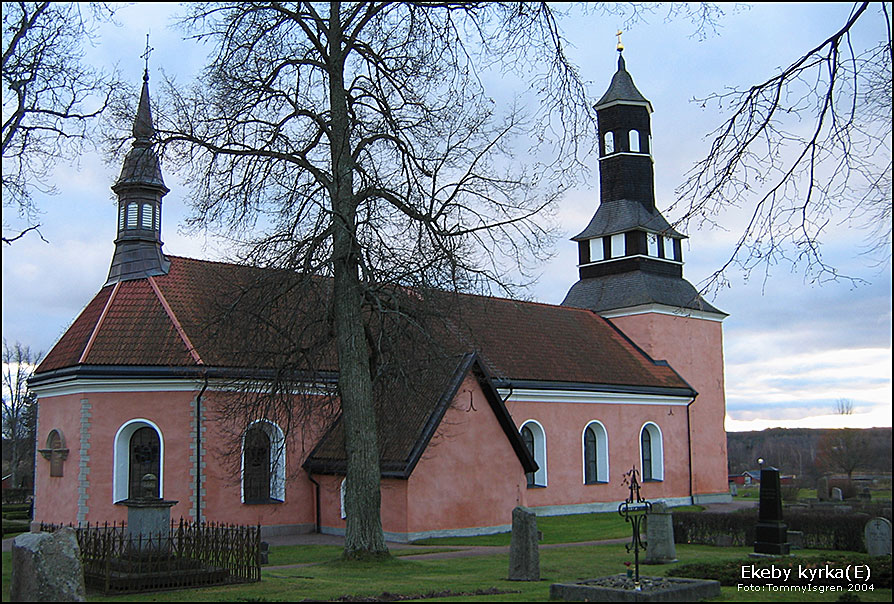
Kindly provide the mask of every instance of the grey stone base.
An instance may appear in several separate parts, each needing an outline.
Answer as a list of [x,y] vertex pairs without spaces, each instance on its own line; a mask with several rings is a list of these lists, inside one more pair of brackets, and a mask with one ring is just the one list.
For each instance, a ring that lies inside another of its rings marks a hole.
[[617,602],[691,602],[719,596],[721,592],[719,581],[668,577],[641,577],[642,591],[611,586],[612,584],[633,583],[624,574],[572,584],[551,584],[550,589],[550,600]]

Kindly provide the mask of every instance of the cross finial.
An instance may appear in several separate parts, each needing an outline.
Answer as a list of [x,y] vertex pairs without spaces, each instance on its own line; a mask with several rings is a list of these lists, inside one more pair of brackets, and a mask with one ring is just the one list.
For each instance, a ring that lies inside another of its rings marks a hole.
[[150,55],[154,48],[150,47],[149,42],[149,32],[146,35],[147,40],[146,43],[146,49],[143,55],[141,55],[141,58],[144,58],[145,62],[144,75],[144,81],[148,81],[149,77],[148,72],[148,62]]
[[619,29],[616,34],[616,35],[618,39],[617,48],[618,52],[619,52],[623,51],[624,47],[622,43],[621,38],[623,31]]

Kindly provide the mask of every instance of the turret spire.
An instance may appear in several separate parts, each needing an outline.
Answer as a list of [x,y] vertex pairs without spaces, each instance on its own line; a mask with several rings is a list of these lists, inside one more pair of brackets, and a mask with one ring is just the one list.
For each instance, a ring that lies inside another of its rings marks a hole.
[[146,52],[140,57],[146,60],[141,93],[132,131],[134,138],[131,149],[125,158],[119,178],[112,188],[118,197],[118,219],[116,245],[107,284],[165,274],[169,271],[170,262],[163,256],[160,232],[162,197],[169,191],[163,180],[159,159],[153,146],[156,135],[151,114],[149,88],[148,58],[151,51],[147,36]]

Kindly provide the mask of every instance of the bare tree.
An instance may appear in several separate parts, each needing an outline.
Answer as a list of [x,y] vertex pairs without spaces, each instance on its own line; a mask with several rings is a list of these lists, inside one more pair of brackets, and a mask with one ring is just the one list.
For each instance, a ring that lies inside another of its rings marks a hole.
[[[197,38],[215,42],[217,54],[202,79],[208,85],[191,91],[171,86],[175,123],[158,122],[162,140],[193,179],[198,226],[220,226],[236,237],[252,228],[264,232],[248,246],[245,257],[252,262],[330,278],[329,317],[347,455],[345,556],[386,553],[379,511],[379,446],[373,395],[388,359],[385,334],[397,331],[382,328],[384,318],[401,317],[408,326],[418,316],[406,311],[407,288],[486,291],[493,286],[511,290],[510,268],[540,259],[551,243],[551,228],[537,217],[550,206],[592,147],[585,139],[595,134],[595,120],[582,84],[564,55],[555,7],[544,4],[507,4],[470,2],[352,3],[273,3],[196,5],[187,21]],[[489,66],[535,82],[543,100],[539,110],[527,115],[512,105],[504,112],[485,92],[482,73]],[[542,168],[512,159],[508,145],[520,132],[545,141],[553,128],[559,135],[549,183]]]
[[841,415],[852,415],[854,411],[854,404],[851,399],[837,399],[835,409],[836,414]]
[[[696,101],[731,112],[729,119],[709,135],[714,139],[708,156],[695,166],[677,192],[677,207],[684,211],[680,223],[703,222],[723,228],[718,214],[730,207],[748,208],[751,217],[729,259],[709,278],[709,287],[726,285],[726,270],[735,265],[748,272],[786,260],[806,266],[806,273],[813,281],[840,278],[838,270],[823,258],[821,241],[829,229],[839,226],[843,211],[856,226],[870,230],[870,248],[886,262],[890,257],[891,213],[891,83],[892,43],[889,4],[855,3],[848,19],[838,30],[769,79],[744,89],[730,89]],[[883,18],[884,36],[864,51],[865,40],[857,39],[857,22]]]
[[871,465],[873,457],[873,450],[863,430],[845,428],[830,430],[824,434],[818,444],[816,463],[825,472],[838,471],[846,473],[849,481],[857,469],[866,468]]
[[32,191],[53,192],[54,188],[47,180],[59,160],[74,158],[84,144],[89,143],[89,129],[94,120],[105,108],[116,85],[115,78],[83,63],[83,44],[90,39],[97,24],[111,17],[113,10],[107,3],[6,2],[2,7],[3,33],[2,76],[3,81],[2,170],[3,208],[14,209],[25,226],[14,229],[3,220],[3,242],[9,244],[32,231],[39,232],[38,211],[32,198]]
[[[35,449],[36,425],[36,407],[35,400],[28,388],[27,381],[32,374],[42,353],[32,353],[29,346],[24,346],[17,342],[11,348],[4,339],[3,344],[2,369],[3,373],[2,396],[2,433],[4,440],[4,449],[8,441],[10,449],[10,463],[11,481],[14,487],[18,487],[24,475],[29,474],[33,469],[33,457]],[[32,458],[29,465],[29,454]]]

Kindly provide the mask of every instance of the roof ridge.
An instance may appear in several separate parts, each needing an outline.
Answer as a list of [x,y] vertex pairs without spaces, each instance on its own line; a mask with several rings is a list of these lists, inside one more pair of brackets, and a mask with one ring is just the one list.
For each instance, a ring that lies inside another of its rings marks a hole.
[[181,339],[186,346],[189,353],[198,365],[204,365],[204,363],[195,347],[194,347],[184,329],[152,276],[148,276],[147,279],[158,299]]
[[112,291],[104,306],[102,311],[83,351],[78,360],[79,365],[80,364],[84,363],[96,339],[106,316],[112,304],[121,285],[121,281],[116,282]]

